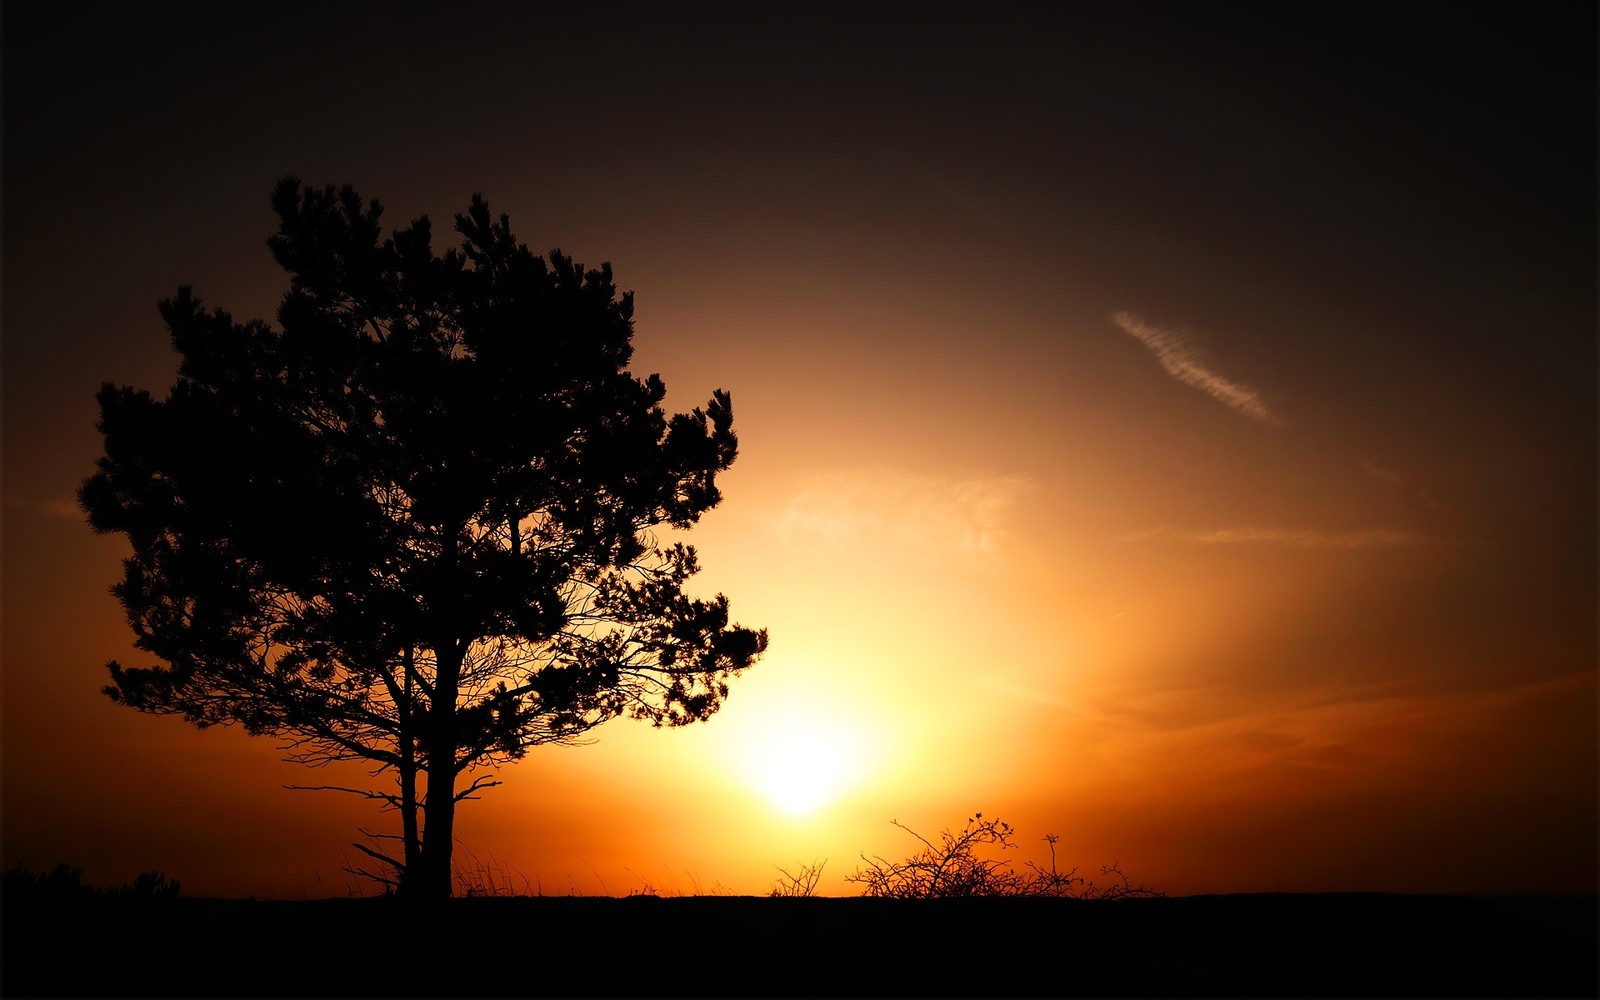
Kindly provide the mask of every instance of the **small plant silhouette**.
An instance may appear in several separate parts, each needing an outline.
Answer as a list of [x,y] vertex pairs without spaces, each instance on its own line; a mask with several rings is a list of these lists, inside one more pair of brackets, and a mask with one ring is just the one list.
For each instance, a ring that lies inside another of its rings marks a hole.
[[808,898],[815,895],[822,871],[826,864],[825,860],[807,865],[803,864],[793,871],[782,867],[777,867],[782,877],[774,884],[769,896],[776,898]]
[[1056,847],[1059,837],[1052,833],[1041,838],[1049,845],[1050,861],[1047,869],[1030,860],[1026,863],[1032,874],[1023,879],[1025,894],[1088,899],[1113,899],[1147,897],[1164,897],[1165,893],[1150,888],[1142,883],[1135,885],[1121,869],[1120,862],[1100,866],[1101,875],[1116,878],[1103,886],[1078,875],[1076,866],[1063,872],[1057,866]]
[[1103,900],[1165,896],[1162,892],[1132,882],[1117,863],[1101,866],[1101,874],[1113,880],[1102,886],[1077,874],[1078,868],[1059,869],[1056,856],[1057,834],[1044,835],[1051,854],[1047,868],[1029,860],[1024,871],[1019,871],[1003,857],[986,853],[986,848],[998,852],[1014,849],[1015,830],[1010,824],[975,813],[959,832],[943,831],[937,844],[896,820],[892,822],[922,842],[922,849],[900,861],[862,855],[865,866],[845,878],[862,886],[862,894],[869,897],[915,899],[991,896],[1044,896]]

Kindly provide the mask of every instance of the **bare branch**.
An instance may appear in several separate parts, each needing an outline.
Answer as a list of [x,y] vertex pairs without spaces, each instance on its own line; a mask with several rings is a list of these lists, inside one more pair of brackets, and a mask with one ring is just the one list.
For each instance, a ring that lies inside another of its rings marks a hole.
[[454,798],[456,802],[478,798],[474,793],[482,789],[498,786],[503,783],[486,775],[481,775],[474,778],[467,788],[455,793]]

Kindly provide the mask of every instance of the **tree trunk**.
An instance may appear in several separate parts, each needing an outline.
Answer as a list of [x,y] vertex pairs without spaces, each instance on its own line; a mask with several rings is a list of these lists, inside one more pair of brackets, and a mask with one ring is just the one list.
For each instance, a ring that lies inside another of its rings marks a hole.
[[[408,701],[401,710],[399,768],[404,869],[400,873],[400,885],[403,891],[420,864],[421,845],[418,820],[417,778],[418,774],[415,735],[412,729],[411,706]],[[407,660],[411,656],[408,649]]]
[[410,896],[415,899],[426,900],[448,899],[452,893],[452,860],[454,799],[454,763],[452,754],[443,762],[442,771],[446,777],[440,778],[441,766],[431,753],[428,768],[428,790],[423,805],[424,827],[421,838],[421,847],[414,872],[407,872],[406,882],[410,884]]
[[407,877],[414,887],[413,898],[425,900],[448,899],[452,893],[452,859],[457,745],[455,715],[460,668],[465,648],[454,643],[440,643],[435,652],[437,671],[433,701],[430,705],[426,767],[427,790],[423,804],[424,830],[415,878]]

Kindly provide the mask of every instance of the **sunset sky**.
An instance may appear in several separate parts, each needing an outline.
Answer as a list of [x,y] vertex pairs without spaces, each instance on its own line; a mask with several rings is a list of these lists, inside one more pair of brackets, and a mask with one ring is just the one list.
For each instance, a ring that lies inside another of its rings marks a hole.
[[738,622],[770,629],[771,648],[709,724],[667,732],[616,720],[584,747],[541,747],[457,815],[458,862],[511,870],[519,892],[766,893],[784,867],[826,862],[821,892],[846,895],[861,852],[898,858],[918,845],[891,820],[931,836],[980,810],[1018,828],[1018,861],[1043,859],[1048,832],[1066,865],[1113,863],[1166,892],[1590,890],[1597,886],[1597,637],[1596,16],[1593,4],[1426,6],[1271,4],[1073,3],[1042,21],[1033,5],[979,5],[962,15],[838,7],[426,4],[262,5],[210,19],[132,5],[5,4],[3,19],[3,559],[0,862],[40,869],[68,860],[100,884],[159,868],[194,895],[325,896],[353,892],[351,842],[392,820],[356,798],[283,787],[332,780],[283,762],[274,741],[129,712],[101,695],[107,660],[146,663],[109,592],[127,542],[90,533],[72,495],[101,452],[94,392],[106,380],[165,393],[178,365],[154,305],[182,284],[239,318],[272,318],[287,281],[266,250],[273,183],[353,184],[397,226],[428,213],[440,238],[476,191],[532,246],[611,265],[636,298],[635,373],[661,373],[674,411],[730,389],[742,454],[723,482],[724,502],[694,530],[704,594],[727,593]]

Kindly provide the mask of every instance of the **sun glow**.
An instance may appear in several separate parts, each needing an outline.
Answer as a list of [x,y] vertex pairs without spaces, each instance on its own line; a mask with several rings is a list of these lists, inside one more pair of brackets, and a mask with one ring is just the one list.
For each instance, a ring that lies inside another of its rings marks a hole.
[[777,813],[794,818],[805,817],[825,808],[868,780],[876,768],[876,754],[870,728],[838,707],[818,702],[812,695],[800,695],[793,690],[769,689],[744,702],[736,724],[722,730],[726,740],[720,752],[738,783],[768,803]]
[[751,762],[752,777],[759,791],[772,805],[787,815],[804,816],[831,802],[852,779],[850,755],[836,733],[829,733],[804,721],[768,734],[753,750]]

